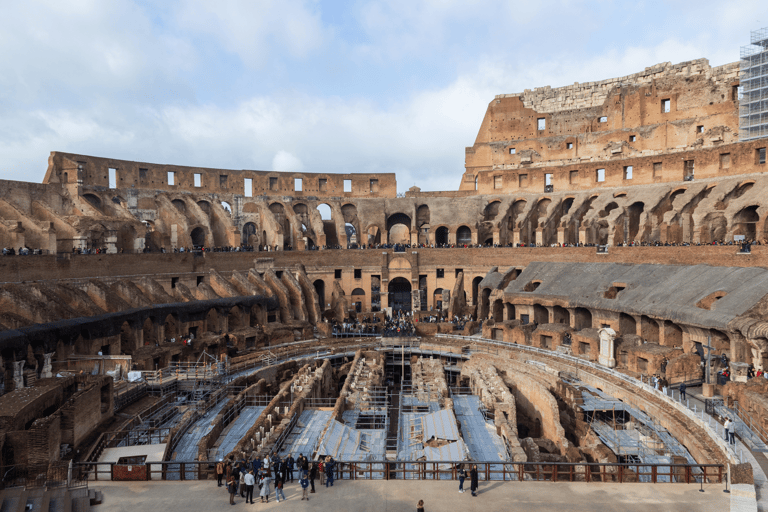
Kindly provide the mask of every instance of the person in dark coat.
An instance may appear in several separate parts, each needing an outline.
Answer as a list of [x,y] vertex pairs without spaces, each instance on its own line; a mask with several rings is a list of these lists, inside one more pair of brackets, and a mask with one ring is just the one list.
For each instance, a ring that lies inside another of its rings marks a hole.
[[475,463],[472,467],[470,472],[471,488],[471,493],[473,497],[477,497],[478,483],[478,475],[477,466]]
[[684,382],[680,384],[679,388],[680,396],[681,400],[686,400],[686,385]]
[[295,462],[293,457],[290,453],[288,457],[286,460],[287,470],[286,477],[286,481],[289,480],[292,484],[294,481],[294,468]]
[[317,478],[318,474],[318,467],[316,462],[313,462],[310,469],[309,474],[309,479],[311,487],[311,489],[310,493],[315,493],[315,479]]

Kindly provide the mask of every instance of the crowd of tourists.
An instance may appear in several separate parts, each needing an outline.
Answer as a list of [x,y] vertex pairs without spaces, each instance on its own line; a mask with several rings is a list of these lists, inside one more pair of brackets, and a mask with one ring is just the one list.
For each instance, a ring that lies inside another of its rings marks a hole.
[[246,503],[254,503],[254,494],[259,497],[262,503],[268,503],[273,491],[276,501],[286,500],[285,489],[288,483],[294,483],[297,478],[302,492],[302,500],[309,500],[309,494],[315,493],[315,481],[320,478],[320,485],[333,486],[334,480],[335,460],[330,456],[312,462],[302,454],[295,460],[292,455],[283,458],[273,454],[262,459],[256,458],[250,462],[245,460],[235,461],[221,461],[216,465],[217,483],[218,487],[225,485],[229,495],[229,503],[234,506],[236,495],[244,498]]

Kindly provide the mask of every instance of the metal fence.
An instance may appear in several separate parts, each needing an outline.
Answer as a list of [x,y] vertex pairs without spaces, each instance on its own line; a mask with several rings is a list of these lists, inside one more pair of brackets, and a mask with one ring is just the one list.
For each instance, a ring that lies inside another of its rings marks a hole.
[[[471,465],[477,465],[479,481],[598,482],[629,483],[645,482],[650,483],[707,483],[711,484],[724,483],[726,474],[724,465],[710,464],[649,464],[621,463],[564,463],[542,462],[506,463],[483,461],[479,462],[455,461],[400,461],[375,460],[371,461],[337,461],[334,468],[335,479],[342,480],[458,480],[459,463],[468,471]],[[147,462],[146,479],[155,480],[203,480],[215,478],[215,461],[197,461],[177,462]],[[120,478],[113,469],[116,464],[84,464],[75,464],[76,475],[82,480],[111,480]]]
[[40,488],[54,488],[65,487],[70,488],[87,487],[87,478],[77,478],[79,471],[70,472],[70,463],[66,461],[60,461],[49,465],[30,465],[0,466],[0,489],[4,489],[16,487],[22,487],[27,489]]

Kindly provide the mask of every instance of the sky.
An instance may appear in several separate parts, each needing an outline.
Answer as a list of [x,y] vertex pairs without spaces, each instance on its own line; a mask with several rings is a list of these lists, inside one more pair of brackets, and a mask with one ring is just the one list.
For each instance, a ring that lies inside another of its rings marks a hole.
[[302,0],[185,0],[156,2],[137,0],[0,1],[0,179],[42,182],[51,150],[154,163],[233,169],[335,173],[396,173],[399,192],[415,185],[426,191],[457,190],[464,170],[464,148],[473,144],[488,105],[495,96],[548,85],[555,87],[628,75],[658,63],[707,58],[712,66],[738,61],[740,47],[749,43],[750,31],[768,26],[768,9],[764,0],[718,1],[568,0],[552,1],[418,0],[324,1]]

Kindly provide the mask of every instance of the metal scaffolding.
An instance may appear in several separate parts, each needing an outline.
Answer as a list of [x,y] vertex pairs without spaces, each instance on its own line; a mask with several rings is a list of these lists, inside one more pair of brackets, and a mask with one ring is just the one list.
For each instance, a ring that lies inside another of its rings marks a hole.
[[740,83],[743,93],[739,101],[739,141],[748,141],[768,136],[768,27],[759,30],[751,32],[751,45],[741,47],[740,58]]

